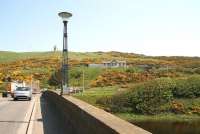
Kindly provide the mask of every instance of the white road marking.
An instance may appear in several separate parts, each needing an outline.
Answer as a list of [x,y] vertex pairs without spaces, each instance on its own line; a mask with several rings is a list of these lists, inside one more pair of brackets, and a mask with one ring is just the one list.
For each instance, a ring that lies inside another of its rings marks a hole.
[[36,97],[35,104],[32,115],[29,126],[28,125],[28,130],[27,134],[33,134],[33,126],[36,114],[36,109],[38,105],[39,101],[39,97],[37,95]]
[[33,97],[33,98],[30,105],[27,110],[26,114],[23,121],[28,123],[25,123],[21,124],[18,130],[17,129],[17,134],[26,134],[26,132],[30,118],[32,111],[34,107],[35,101],[35,97]]

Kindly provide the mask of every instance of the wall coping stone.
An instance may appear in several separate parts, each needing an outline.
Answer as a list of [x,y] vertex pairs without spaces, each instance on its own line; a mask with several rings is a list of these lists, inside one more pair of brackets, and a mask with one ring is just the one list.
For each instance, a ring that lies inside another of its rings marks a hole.
[[121,134],[151,134],[151,133],[141,128],[130,123],[115,116],[101,109],[91,105],[83,101],[78,99],[71,96],[64,95],[66,96],[63,96],[66,100],[72,103],[82,110],[95,118],[107,126],[108,126],[118,133]]

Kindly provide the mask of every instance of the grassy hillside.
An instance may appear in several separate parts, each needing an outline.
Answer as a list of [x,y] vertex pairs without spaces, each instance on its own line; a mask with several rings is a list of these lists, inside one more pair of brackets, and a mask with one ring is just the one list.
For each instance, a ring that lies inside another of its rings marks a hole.
[[[69,82],[70,86],[81,87],[83,83],[83,71],[84,73],[84,81],[86,93],[74,95],[77,97],[92,104],[106,109],[104,110],[119,112],[119,115],[124,115],[126,111],[131,116],[139,113],[144,114],[151,110],[153,114],[156,113],[170,113],[172,109],[175,113],[199,115],[200,111],[199,90],[199,79],[190,81],[185,81],[183,80],[194,76],[200,78],[200,57],[151,57],[132,53],[110,52],[87,52],[83,53],[79,52],[70,52],[69,55]],[[10,52],[0,52],[0,90],[5,90],[5,82],[9,77],[13,80],[29,80],[31,76],[35,79],[40,81],[42,88],[59,88],[59,81],[61,77],[61,72],[60,74],[62,52],[26,52],[22,53]],[[113,60],[113,59],[122,60],[126,60],[129,67],[127,68],[93,68],[85,66],[90,63],[102,63],[102,61]],[[163,89],[168,89],[168,78],[177,83],[176,88],[170,87],[174,90],[168,90],[161,95]],[[154,94],[158,97],[156,101],[154,96],[152,101],[149,101],[141,102],[144,93],[148,95]],[[154,101],[159,102],[163,96],[171,97],[163,100],[163,101],[168,103],[158,103],[160,110],[156,104],[153,108]],[[138,93],[143,92],[141,97],[134,92],[129,92],[125,94],[128,90],[136,91],[132,89],[137,89]],[[139,65],[148,65],[150,68],[143,68]],[[144,85],[147,81],[147,86],[145,87],[135,85]],[[152,88],[150,93],[144,89]],[[184,98],[188,96],[196,96],[193,98]],[[155,82],[159,85],[154,88]],[[157,90],[157,87],[163,87],[163,88]],[[175,81],[179,78],[182,81]],[[188,83],[186,88],[185,83]],[[162,81],[164,77],[164,83]],[[109,105],[110,102],[113,105]],[[150,102],[152,103],[149,107]],[[154,80],[159,80],[158,82]],[[146,108],[151,108],[150,110]],[[170,93],[173,91],[173,94]],[[117,101],[120,100],[120,103]],[[162,86],[158,84],[162,84]],[[129,100],[131,100],[131,104]]]
[[[111,52],[103,53],[105,52],[69,52],[69,55],[70,59],[76,60],[93,59],[100,60],[119,59],[127,59],[140,57],[140,55],[135,54],[131,53],[127,53]],[[0,51],[0,63],[4,63],[11,62],[19,60],[32,59],[42,58],[55,57],[59,57],[63,54],[59,51],[55,52],[14,52],[4,51]]]
[[[136,82],[140,82],[153,79],[158,77],[178,77],[186,75],[200,74],[200,58],[196,57],[148,57],[148,56],[131,53],[127,53],[115,52],[110,52],[69,52],[70,66],[70,83],[73,85],[80,86],[81,82],[76,82],[80,79],[82,79],[82,71],[85,70],[85,74],[87,86],[105,86],[116,85],[122,83],[124,84]],[[0,82],[5,80],[5,78],[10,77],[15,80],[24,80],[29,79],[30,75],[39,80],[46,86],[48,85],[48,81],[52,76],[61,66],[61,59],[62,53],[58,51],[59,52],[20,52],[22,53],[0,51]],[[75,66],[85,65],[91,63],[100,63],[106,60],[114,60],[112,59],[126,60],[130,68],[125,70],[123,69],[107,69],[87,68],[77,67]],[[149,65],[152,69],[146,70],[135,66],[140,65]]]
[[32,58],[48,57],[49,56],[53,54],[50,52],[19,52],[21,53],[17,52],[14,52],[0,51],[0,63],[4,63],[11,62],[19,60],[22,60]]

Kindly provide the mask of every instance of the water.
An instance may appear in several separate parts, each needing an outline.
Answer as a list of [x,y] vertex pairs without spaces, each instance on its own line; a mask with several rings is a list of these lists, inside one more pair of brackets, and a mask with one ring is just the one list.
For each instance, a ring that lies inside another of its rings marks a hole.
[[153,133],[154,134],[200,134],[200,121],[190,122],[155,122],[150,121],[146,122],[142,122],[132,123],[148,131]]

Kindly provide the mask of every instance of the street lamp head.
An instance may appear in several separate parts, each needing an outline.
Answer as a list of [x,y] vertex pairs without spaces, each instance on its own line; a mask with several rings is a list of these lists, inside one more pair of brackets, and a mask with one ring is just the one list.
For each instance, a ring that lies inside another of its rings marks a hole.
[[61,12],[58,14],[62,19],[64,21],[68,21],[71,16],[72,18],[72,14],[68,12]]

